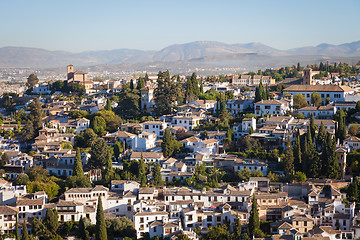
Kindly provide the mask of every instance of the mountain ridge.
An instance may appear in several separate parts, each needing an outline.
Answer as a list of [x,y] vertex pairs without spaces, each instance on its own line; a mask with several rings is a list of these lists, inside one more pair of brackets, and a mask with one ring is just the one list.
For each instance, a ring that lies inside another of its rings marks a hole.
[[122,48],[110,50],[86,51],[78,53],[74,53],[60,50],[52,51],[40,48],[16,47],[9,46],[0,48],[0,67],[25,67],[40,68],[61,67],[70,63],[79,66],[89,66],[107,64],[139,64],[157,62],[169,62],[199,60],[205,61],[214,57],[220,59],[224,56],[228,56],[228,58],[234,58],[249,57],[245,54],[255,54],[262,55],[274,58],[282,57],[297,56],[338,57],[360,57],[360,41],[356,41],[335,45],[326,43],[322,43],[315,46],[307,46],[285,50],[280,50],[258,42],[228,44],[216,41],[197,41],[181,44],[173,44],[161,49],[157,51],[132,49]]

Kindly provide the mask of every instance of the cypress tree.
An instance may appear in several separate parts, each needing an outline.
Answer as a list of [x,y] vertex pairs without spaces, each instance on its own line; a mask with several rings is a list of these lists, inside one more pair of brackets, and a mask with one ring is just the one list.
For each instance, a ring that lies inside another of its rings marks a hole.
[[172,137],[169,129],[167,128],[166,127],[165,132],[163,138],[163,142],[161,144],[162,150],[164,157],[168,157],[172,156],[173,152],[172,145]]
[[300,134],[298,130],[298,132],[295,140],[294,153],[294,161],[296,168],[296,169],[300,169],[302,165],[302,154],[301,149]]
[[145,87],[144,79],[141,77],[139,77],[138,81],[137,88],[139,91],[143,88]]
[[339,136],[340,144],[343,144],[343,142],[346,137],[346,128],[345,119],[345,115],[343,111],[344,110],[339,110],[341,111],[340,115],[340,119],[338,132]]
[[101,197],[99,195],[98,202],[96,217],[96,221],[95,232],[96,240],[107,240],[107,235],[106,226],[103,209]]
[[34,98],[33,102],[30,105],[30,116],[29,114],[30,119],[33,124],[33,127],[35,131],[37,131],[42,128],[43,122],[42,123],[43,111],[42,106],[38,98]]
[[317,127],[314,122],[314,116],[311,112],[310,124],[311,138],[312,142],[314,140],[316,135],[315,135],[317,128]]
[[54,234],[55,234],[59,226],[58,217],[57,211],[52,209],[48,209],[46,213],[45,219],[44,220],[44,224],[48,230]]
[[79,222],[79,230],[78,235],[80,239],[84,240],[88,240],[90,239],[89,234],[89,233],[86,229],[85,222],[83,217],[82,216]]
[[304,173],[308,173],[309,172],[309,168],[311,165],[314,155],[314,148],[312,142],[310,126],[308,126],[307,131],[306,138],[305,136],[304,150],[304,154],[302,160],[303,171]]
[[284,170],[286,174],[293,174],[294,172],[294,160],[293,149],[291,145],[291,140],[288,138],[287,140],[285,153],[284,166]]
[[266,92],[265,96],[266,94],[266,99],[269,100],[270,98],[270,93],[267,83],[266,86]]
[[318,149],[322,151],[323,145],[326,138],[326,135],[327,133],[324,125],[322,121],[321,124],[320,128],[318,132],[317,141],[317,145]]
[[133,91],[134,89],[134,84],[133,79],[131,79],[130,84],[130,90]]
[[359,196],[359,192],[358,187],[356,182],[352,182],[351,184],[350,182],[347,193],[347,198],[351,201],[357,201]]
[[142,187],[146,186],[147,181],[146,176],[146,169],[143,157],[143,154],[141,150],[141,156],[139,164],[139,181]]
[[18,219],[17,215],[16,217],[15,232],[15,240],[19,240],[20,239],[19,234]]
[[[202,80],[200,80],[200,94],[203,94],[204,93]],[[359,102],[360,102],[360,101],[359,100]]]
[[164,182],[162,178],[161,171],[161,167],[159,163],[156,163],[154,166],[153,173],[153,177],[154,185],[157,186],[161,186],[165,183]]
[[34,127],[30,120],[27,120],[27,122],[24,129],[21,132],[22,138],[22,142],[27,142],[32,141],[35,136],[35,132]]
[[115,159],[118,159],[120,155],[120,152],[121,154],[124,150],[123,149],[122,143],[117,141],[116,143],[115,141],[114,148],[114,155]]
[[321,172],[321,164],[320,159],[318,155],[313,155],[312,159],[311,157],[309,172],[309,175],[312,177],[319,177]]
[[84,176],[84,172],[83,171],[81,157],[80,148],[77,148],[76,152],[75,161],[73,167],[73,176],[79,176],[77,177]]
[[255,93],[255,102],[262,101],[260,100],[265,100],[266,98],[266,93],[263,86],[262,81],[260,81],[259,87],[256,88]]
[[266,100],[266,93],[263,86],[262,81],[260,81],[259,87],[259,91],[261,98],[261,99]]
[[240,218],[237,216],[234,223],[233,236],[234,238],[232,239],[240,239],[242,230],[242,227]]
[[25,220],[22,232],[21,240],[29,240],[28,230],[27,229],[27,224]]
[[145,85],[150,81],[149,78],[148,74],[147,73],[145,74],[144,83]]
[[249,231],[249,235],[253,236],[256,231],[260,229],[260,222],[258,210],[257,204],[256,200],[255,195],[253,195],[252,206],[250,213],[249,220],[248,229]]
[[199,85],[196,73],[194,71],[191,77],[192,78],[192,82],[191,80],[193,86],[192,89],[193,87],[193,92],[196,98],[199,96],[200,92]]
[[109,98],[107,98],[106,105],[105,106],[105,110],[112,111],[112,109],[111,102]]
[[326,177],[334,179],[338,178],[340,174],[341,170],[337,160],[338,158],[338,154],[336,151],[336,144],[331,135],[328,132],[326,140],[324,143],[322,155],[323,159],[323,171]]
[[339,138],[339,135],[338,124],[339,123],[335,122],[335,136],[336,142]]
[[185,92],[185,99],[186,103],[192,102],[193,101],[195,97],[192,80],[192,77],[188,78],[187,80]]

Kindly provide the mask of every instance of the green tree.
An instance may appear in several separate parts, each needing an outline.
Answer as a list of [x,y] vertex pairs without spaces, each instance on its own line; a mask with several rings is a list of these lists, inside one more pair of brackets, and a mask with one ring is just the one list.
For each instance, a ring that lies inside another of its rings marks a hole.
[[310,123],[311,138],[313,142],[314,141],[316,136],[315,134],[317,129],[317,126],[315,124],[314,116],[311,112]]
[[358,134],[359,132],[359,124],[351,124],[349,128],[349,131],[348,131],[350,135],[354,136]]
[[256,234],[259,229],[260,231],[260,222],[257,203],[255,196],[254,194],[253,196],[252,203],[252,207],[250,213],[248,227],[248,231],[251,237],[252,236],[257,237]]
[[90,152],[91,156],[89,160],[89,165],[94,168],[98,168],[99,167],[103,169],[103,171],[110,160],[111,162],[112,153],[111,148],[105,144],[105,140],[101,138],[97,138],[99,139],[95,140],[91,147],[91,148]]
[[358,186],[356,182],[353,182],[349,184],[347,191],[347,197],[349,201],[358,201],[359,197],[359,193]]
[[137,90],[139,91],[146,86],[145,85],[144,79],[145,78],[139,77],[137,85]]
[[318,148],[320,148],[322,151],[323,144],[326,139],[327,132],[323,123],[322,121],[321,124],[320,128],[318,132],[317,140],[317,144]]
[[115,141],[114,148],[114,155],[115,159],[118,159],[120,155],[124,150],[121,142],[117,141],[116,143]]
[[14,179],[13,185],[17,186],[22,185],[27,185],[28,181],[29,183],[29,178],[27,174],[23,173],[22,173],[18,175],[17,176],[15,180]]
[[289,174],[293,174],[294,170],[294,161],[293,148],[291,144],[291,141],[288,137],[286,144],[285,156],[284,161],[284,169],[285,173]]
[[139,163],[139,181],[142,187],[145,187],[147,183],[146,172],[146,168],[143,157],[143,153],[141,151],[141,157]]
[[43,124],[42,120],[43,116],[43,110],[38,98],[34,98],[32,103],[30,105],[30,114],[29,116],[31,121],[33,125],[33,127],[36,132],[40,129],[42,128]]
[[230,239],[230,234],[226,225],[216,225],[218,226],[209,227],[207,232],[202,238],[202,239],[207,240],[226,239]]
[[105,110],[109,111],[113,111],[112,110],[111,102],[109,98],[107,98],[106,105],[105,106]]
[[112,239],[120,237],[126,239],[132,239],[136,238],[136,231],[134,227],[134,225],[130,219],[126,217],[116,217],[118,218],[110,219],[106,219],[106,223],[108,232],[108,239]]
[[21,235],[21,240],[30,240],[28,233],[26,220],[23,225],[22,236]]
[[8,162],[9,159],[7,153],[6,152],[1,155],[0,166],[1,167],[5,166]]
[[293,99],[294,107],[296,109],[298,109],[308,106],[308,103],[304,95],[299,93],[298,93],[296,94],[295,95]]
[[319,93],[315,92],[314,91],[311,95],[311,104],[314,106],[320,106],[321,104],[321,97]]
[[237,216],[234,222],[233,233],[233,238],[231,239],[239,239],[241,238],[242,228],[241,221],[239,217]]
[[164,182],[162,178],[161,171],[161,167],[159,163],[157,163],[154,165],[153,172],[153,181],[155,186],[160,186],[164,185]]
[[90,239],[89,234],[90,233],[86,230],[85,221],[83,217],[82,216],[79,222],[79,226],[78,237],[83,240],[88,240]]
[[118,106],[116,109],[117,114],[118,114],[124,119],[137,119],[141,111],[140,110],[140,95],[134,90],[135,91],[130,91],[130,89],[124,84],[122,88],[124,90],[120,93],[119,98]]
[[256,88],[255,93],[255,102],[261,101],[262,100],[266,100],[266,93],[263,86],[262,81],[260,81],[259,87]]
[[130,90],[133,91],[134,90],[134,86],[133,79],[131,79],[130,84]]
[[191,240],[188,236],[181,232],[177,237],[177,240]]
[[360,112],[360,102],[359,100],[356,104],[355,110],[357,111],[355,112]]
[[59,226],[58,217],[57,211],[52,209],[48,209],[46,213],[46,215],[44,220],[44,224],[49,231],[54,234],[55,234]]
[[39,80],[37,76],[33,73],[32,74],[31,73],[27,79],[27,83],[26,84],[29,88],[33,88],[35,85],[39,83]]
[[324,175],[329,178],[334,179],[338,178],[339,177],[341,172],[340,167],[338,163],[338,154],[336,151],[336,145],[335,141],[332,137],[328,132],[326,140],[324,143],[322,154],[323,170]]
[[35,132],[34,127],[30,120],[27,120],[25,127],[21,132],[21,137],[22,135],[21,141],[23,142],[27,142],[27,143],[32,141],[35,137]]
[[180,151],[181,145],[171,134],[169,128],[166,128],[165,131],[163,138],[163,142],[161,144],[162,151],[164,156],[166,157],[170,157],[174,154]]
[[107,233],[105,220],[102,203],[101,197],[99,195],[97,208],[96,219],[95,234],[96,240],[107,240]]
[[346,127],[345,118],[345,114],[343,110],[339,110],[338,113],[338,128],[337,130],[338,138],[340,142],[340,144],[343,144],[343,142],[346,137]]
[[154,92],[155,96],[156,107],[155,111],[159,116],[172,113],[176,104],[175,103],[175,102],[180,91],[179,92],[178,86],[170,76],[169,71],[163,72],[159,71],[158,76],[157,83],[157,87]]
[[294,175],[294,179],[295,179],[299,182],[305,182],[306,180],[306,175],[302,172],[296,172]]
[[84,173],[82,165],[81,157],[81,153],[79,148],[77,148],[76,153],[75,159],[73,167],[73,176],[79,176],[77,177],[84,176]]
[[300,136],[299,131],[296,136],[294,150],[294,162],[296,169],[300,169],[302,166],[302,154],[301,147]]
[[15,240],[19,240],[20,239],[19,234],[18,219],[17,215],[16,217],[15,232]]
[[91,123],[90,127],[94,130],[95,133],[101,136],[104,134],[105,134],[106,124],[106,122],[104,118],[100,116],[95,116],[93,120]]

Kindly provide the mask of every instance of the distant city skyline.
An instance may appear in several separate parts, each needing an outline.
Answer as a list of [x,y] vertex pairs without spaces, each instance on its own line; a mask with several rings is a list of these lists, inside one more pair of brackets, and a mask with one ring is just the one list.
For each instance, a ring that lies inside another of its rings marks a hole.
[[85,0],[72,1],[68,0],[60,1],[32,1],[18,0],[16,1],[3,1],[0,6],[0,18],[1,30],[0,47],[12,46],[41,48],[49,50],[61,50],[73,52],[107,50],[124,48],[146,50],[159,50],[173,44],[179,44],[196,41],[217,41],[230,44],[254,42],[260,42],[271,47],[283,50],[306,46],[314,46],[322,43],[341,44],[360,40],[360,33],[357,29],[359,19],[360,1],[354,0],[341,1],[323,0],[313,1],[309,0],[297,1],[281,0],[271,1],[267,0],[243,1],[230,0],[224,1],[185,0],[181,1],[123,1],[109,0],[105,1]]

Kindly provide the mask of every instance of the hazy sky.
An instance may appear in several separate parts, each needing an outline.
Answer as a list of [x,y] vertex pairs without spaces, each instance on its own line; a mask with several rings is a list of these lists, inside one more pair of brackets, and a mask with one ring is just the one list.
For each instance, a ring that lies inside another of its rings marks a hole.
[[90,50],[106,50],[124,48],[129,48],[147,50],[159,50],[172,44],[178,44],[196,41],[218,41],[228,43],[237,43],[260,42],[279,49],[286,49],[323,43],[338,44],[360,40],[359,24],[360,20],[360,0],[354,0],[221,0],[166,0],[162,1],[152,0],[48,0],[41,1],[33,0],[1,0],[0,5],[0,47],[9,46],[18,46],[42,48],[50,50],[63,50],[75,52]]

